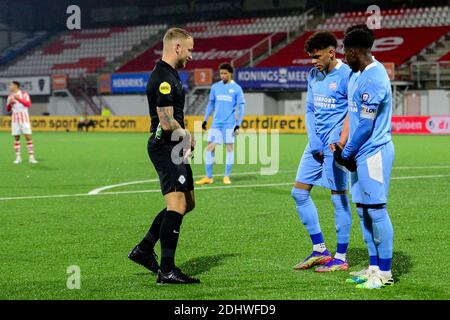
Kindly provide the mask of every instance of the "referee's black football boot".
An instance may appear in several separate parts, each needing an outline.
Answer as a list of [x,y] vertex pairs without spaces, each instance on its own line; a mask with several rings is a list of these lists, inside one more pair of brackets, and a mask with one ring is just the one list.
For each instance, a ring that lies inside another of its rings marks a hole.
[[182,272],[179,268],[175,267],[173,270],[167,273],[162,273],[161,270],[158,270],[157,282],[156,280],[157,285],[174,284],[199,284],[201,280],[194,278],[190,277]]
[[153,249],[151,252],[147,252],[142,250],[136,245],[133,249],[128,255],[128,258],[134,262],[143,266],[149,270],[154,273],[158,273],[159,266],[157,260],[157,256]]

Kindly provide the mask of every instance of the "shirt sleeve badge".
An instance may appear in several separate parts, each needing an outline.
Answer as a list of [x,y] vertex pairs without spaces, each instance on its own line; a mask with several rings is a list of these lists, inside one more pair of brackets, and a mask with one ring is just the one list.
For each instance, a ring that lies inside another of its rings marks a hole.
[[162,94],[166,95],[171,93],[171,85],[167,82],[162,82],[159,87],[159,92]]
[[362,96],[362,100],[363,102],[367,102],[369,99],[369,94],[367,93],[363,93]]

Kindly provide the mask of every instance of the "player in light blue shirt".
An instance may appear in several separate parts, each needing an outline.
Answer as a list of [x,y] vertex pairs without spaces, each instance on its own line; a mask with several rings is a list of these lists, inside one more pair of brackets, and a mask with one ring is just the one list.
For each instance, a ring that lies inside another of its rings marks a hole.
[[368,247],[369,255],[369,267],[361,271],[352,273],[355,277],[347,280],[351,282],[356,282],[358,288],[374,289],[393,284],[391,269],[393,249],[393,228],[386,207],[390,179],[394,156],[394,148],[391,137],[392,97],[390,80],[384,66],[371,55],[371,50],[374,40],[374,33],[364,25],[352,26],[346,33],[344,40],[345,54],[346,59],[353,72],[349,84],[348,94],[349,98],[349,138],[342,151],[339,147],[335,155],[336,161],[348,167],[350,163],[354,167],[351,176],[351,187],[352,201],[356,204],[364,239]]
[[[298,168],[295,184],[291,193],[295,201],[298,214],[310,236],[313,248],[311,254],[305,259],[294,266],[294,270],[308,269],[317,265],[322,265],[314,270],[320,272],[328,272],[348,269],[346,254],[349,242],[351,223],[351,209],[347,194],[348,173],[345,168],[335,162],[331,151],[327,145],[339,142],[343,123],[346,116],[348,107],[347,86],[350,73],[350,68],[336,57],[337,40],[331,32],[316,32],[305,42],[305,50],[310,56],[314,65],[309,74],[308,78],[306,124],[309,141],[305,149]],[[334,258],[327,249],[322,233],[316,207],[310,196],[310,192],[314,185],[331,189],[331,198],[334,208],[335,224],[337,236],[337,248]]]
[[239,130],[244,116],[245,106],[245,100],[242,88],[232,79],[233,73],[233,67],[227,63],[222,63],[219,67],[221,81],[214,83],[211,88],[209,101],[202,126],[203,130],[206,130],[207,122],[211,114],[214,112],[212,124],[208,134],[208,144],[205,157],[206,169],[206,176],[196,182],[196,184],[210,184],[214,182],[213,177],[213,166],[215,154],[215,146],[224,142],[226,145],[226,165],[225,174],[223,180],[223,184],[231,184],[230,175],[232,166],[234,163],[234,137],[239,134]]

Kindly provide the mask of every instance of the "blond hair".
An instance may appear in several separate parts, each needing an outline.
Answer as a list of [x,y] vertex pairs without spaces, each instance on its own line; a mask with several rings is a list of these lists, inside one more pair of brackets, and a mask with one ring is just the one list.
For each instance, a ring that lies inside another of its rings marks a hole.
[[172,28],[168,29],[163,38],[163,42],[165,43],[172,40],[177,39],[184,39],[193,38],[191,34],[187,31],[181,28],[173,27],[175,28]]

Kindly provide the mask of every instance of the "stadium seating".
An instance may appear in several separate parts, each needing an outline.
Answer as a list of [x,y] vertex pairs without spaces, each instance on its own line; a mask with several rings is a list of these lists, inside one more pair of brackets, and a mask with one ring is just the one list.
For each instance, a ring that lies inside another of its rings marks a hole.
[[438,59],[438,61],[448,61],[446,62],[450,61],[450,52],[448,52],[448,53]]
[[[13,76],[64,73],[72,77],[94,72],[113,61],[122,61],[117,59],[137,45],[166,29],[166,25],[92,29],[65,32],[54,38],[46,45],[24,56],[0,71],[0,76]],[[284,40],[289,30],[294,30],[307,23],[311,15],[238,19],[188,23],[185,27],[196,38],[193,59],[186,68],[216,68],[219,63],[239,58],[237,66],[245,65],[249,60],[249,49],[252,48],[253,59],[267,51],[267,38],[272,35],[272,46]],[[441,37],[450,32],[450,12],[448,7],[393,9],[381,11],[382,20],[380,29],[375,31],[377,39],[373,51],[377,59],[383,62],[393,62],[398,66],[412,60]],[[277,52],[257,64],[258,67],[295,66],[310,65],[310,59],[303,51],[304,42],[312,32],[306,32]],[[317,26],[315,30],[333,30],[341,43],[344,29],[353,24],[367,22],[368,13],[363,12],[335,13],[323,23]],[[162,43],[159,43],[136,57],[124,63],[116,72],[134,72],[151,70],[161,54]],[[446,55],[438,60],[450,60],[450,56]],[[342,49],[338,48],[338,56],[342,58]]]
[[[216,21],[200,22],[191,22],[186,25],[186,29],[191,32],[196,40],[195,41],[193,60],[187,65],[187,69],[204,68],[216,68],[222,62],[229,62],[235,58],[241,57],[245,54],[254,46],[271,35],[273,35],[272,44],[278,43],[285,38],[288,31],[293,30],[306,23],[306,20],[310,18],[306,16],[286,16],[282,17],[277,17],[246,19],[240,19]],[[162,42],[142,54],[119,68],[117,72],[132,72],[150,70],[153,68],[155,61],[160,58],[162,47]],[[266,47],[261,47],[262,49],[255,50],[254,55],[262,54]]]
[[165,29],[167,25],[151,25],[149,26],[121,27],[94,29],[84,29],[80,31],[68,31],[59,36],[44,47],[29,54],[4,70],[0,72],[1,76],[17,75],[33,75],[61,73],[67,74],[71,77],[75,77],[87,73],[94,72],[99,68],[112,61],[143,41]]
[[42,31],[38,32],[35,32],[28,36],[18,41],[11,46],[6,48],[0,52],[0,65],[5,64],[13,60],[22,54],[30,50],[43,42],[50,37],[51,33],[49,32]]
[[[67,74],[71,77],[76,77],[82,74],[91,73],[104,66],[152,35],[157,34],[167,27],[166,25],[157,25],[153,26],[145,26],[117,28],[85,29],[78,31],[66,32],[55,38],[42,48],[31,53],[0,72],[0,76],[21,75],[33,75],[61,73]],[[285,38],[288,31],[295,29],[304,24],[309,17],[303,16],[285,16],[249,19],[239,19],[203,22],[190,22],[185,27],[196,37],[194,60],[189,64],[188,68],[209,67],[216,67],[222,61],[229,61],[244,54],[253,46],[270,35],[275,34],[272,40],[274,44]],[[153,65],[148,61],[154,61],[161,52],[161,45],[160,43],[124,65],[118,72],[131,71],[143,71],[152,69]],[[210,40],[207,44],[204,39]],[[255,51],[255,55],[261,53]]]
[[[250,48],[271,34],[263,33],[257,34],[233,36],[225,36],[213,38],[200,38],[195,40],[195,46],[193,56],[193,60],[187,64],[187,69],[204,68],[217,68],[220,63],[225,62],[229,62],[233,59],[242,55]],[[156,61],[160,59],[162,50],[162,43],[159,43],[124,65],[116,72],[130,72],[147,71],[152,70]],[[277,33],[275,37],[275,41],[282,38],[285,34],[281,33]]]
[[281,32],[286,32],[304,24],[309,17],[300,15],[302,16],[294,16],[272,17],[263,18],[241,19],[224,20],[220,21],[196,22],[191,22],[186,25],[186,29],[192,33],[195,38],[209,38],[223,36],[242,35],[268,33]]
[[[380,12],[381,18],[380,24],[383,29],[390,28],[406,28],[429,27],[443,26],[450,25],[450,9],[447,5],[446,7],[409,8],[401,9],[393,9],[383,10]],[[365,24],[369,15],[367,12],[349,12],[347,13],[337,13],[332,17],[328,19],[317,27],[317,30],[344,30],[348,27],[355,24]]]
[[[372,49],[372,51],[377,60],[384,62],[392,62],[399,66],[407,62],[414,56],[439,39],[450,31],[450,26],[434,27],[415,28],[413,33],[410,28],[383,29],[375,30],[376,41]],[[257,67],[292,66],[311,65],[311,61],[309,57],[303,50],[306,39],[313,33],[307,32],[275,54],[260,62]],[[341,44],[343,37],[343,31],[335,31],[334,33]],[[341,45],[338,49],[338,57],[343,57]]]

